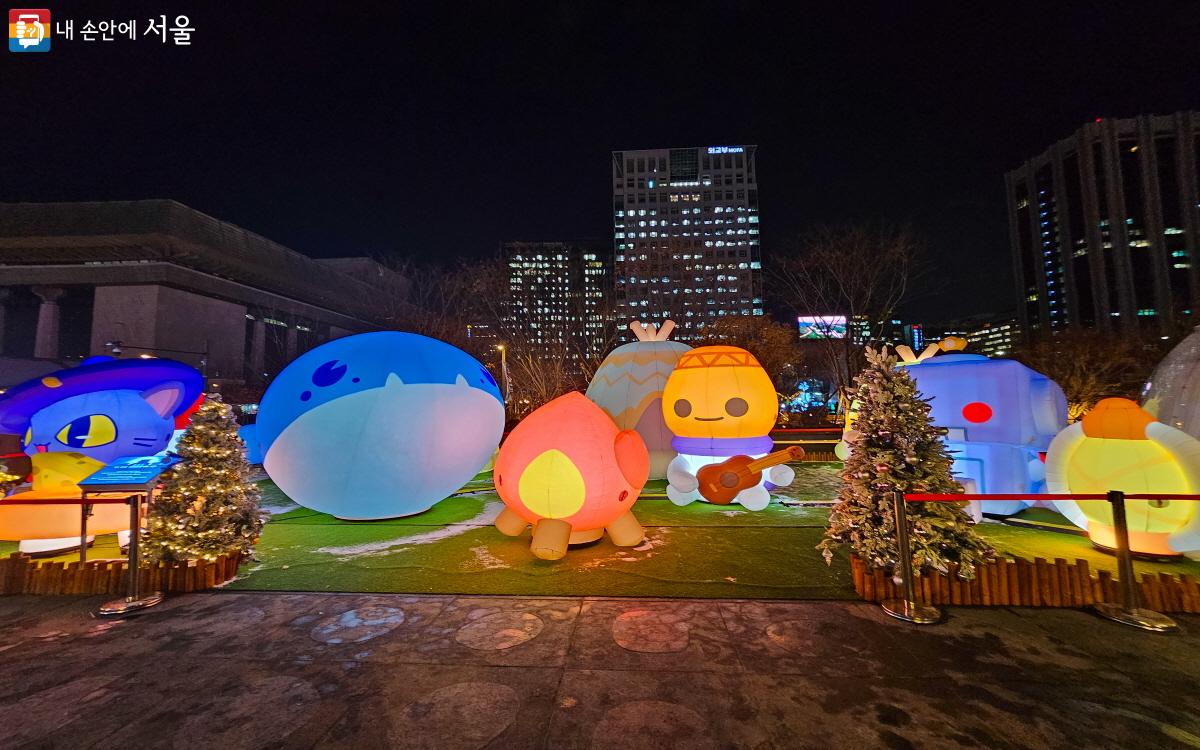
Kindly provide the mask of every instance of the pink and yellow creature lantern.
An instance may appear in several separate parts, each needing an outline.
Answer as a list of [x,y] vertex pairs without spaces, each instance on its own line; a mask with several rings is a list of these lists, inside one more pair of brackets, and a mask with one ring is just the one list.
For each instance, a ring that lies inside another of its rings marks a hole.
[[506,506],[494,523],[499,531],[510,536],[521,535],[527,526],[533,525],[532,553],[539,558],[556,561],[566,554],[568,545],[596,541],[606,532],[617,546],[635,546],[644,539],[644,530],[630,511],[647,480],[650,458],[641,436],[633,430],[619,430],[610,417],[598,406],[578,392],[570,392],[540,407],[516,426],[500,448],[493,474],[494,486]]
[[[680,358],[664,389],[663,412],[667,426],[674,435],[671,446],[679,453],[667,467],[668,498],[677,505],[685,505],[702,498],[698,490],[697,473],[701,467],[722,462],[734,456],[743,455],[758,459],[772,450],[773,442],[769,434],[778,416],[778,397],[769,376],[751,353],[739,347],[720,345],[693,349]],[[794,478],[794,470],[784,464],[765,470],[761,482],[740,492],[734,501],[749,510],[761,510],[770,503],[770,487],[790,485]]]
[[[1200,494],[1200,442],[1184,432],[1160,422],[1134,402],[1123,398],[1108,398],[1098,403],[1087,415],[1058,434],[1048,448],[1046,462],[1046,485],[1050,493],[1104,493],[1113,490],[1136,493]],[[1181,500],[1126,500],[1130,547],[1137,553],[1171,556],[1200,551],[1200,506],[1197,502]],[[1075,524],[1085,529],[1096,546],[1116,548],[1111,508],[1107,502],[1059,500],[1054,505]]]
[[663,418],[662,397],[664,387],[679,358],[691,349],[687,344],[667,340],[675,324],[668,319],[660,327],[634,322],[629,326],[638,340],[618,347],[607,356],[597,370],[586,392],[586,396],[602,408],[612,418],[619,428],[636,430],[645,442],[650,454],[650,479],[665,479],[667,466],[676,454],[671,445],[672,435]]

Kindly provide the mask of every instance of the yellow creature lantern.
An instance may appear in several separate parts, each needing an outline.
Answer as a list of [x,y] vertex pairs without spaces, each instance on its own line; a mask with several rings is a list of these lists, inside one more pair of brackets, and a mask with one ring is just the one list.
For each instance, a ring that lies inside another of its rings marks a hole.
[[[773,443],[769,435],[778,415],[778,400],[773,384],[752,353],[738,347],[721,345],[695,348],[682,356],[667,381],[663,395],[663,413],[667,426],[674,435],[671,446],[680,454],[668,464],[668,498],[677,505],[685,505],[700,498],[696,474],[701,467],[721,462],[735,455],[760,457],[771,451]],[[761,510],[770,502],[768,482],[771,486],[787,486],[794,478],[794,471],[784,464],[766,471],[762,482],[739,493],[735,500],[749,510]]]
[[[80,524],[80,506],[76,503],[57,505],[40,505],[6,504],[0,501],[0,539],[72,541],[78,544]],[[77,497],[81,494],[77,483],[103,467],[102,463],[76,452],[45,452],[31,456],[33,482],[31,490],[10,496],[7,500],[47,499],[52,498]],[[88,525],[88,535],[112,533],[129,529],[129,511],[124,505],[101,504],[94,506]]]
[[[1058,434],[1048,448],[1046,459],[1046,480],[1049,493],[1103,493],[1113,490],[1136,493],[1200,494],[1200,441],[1174,428],[1159,422],[1134,402],[1120,398],[1103,399],[1087,415]],[[1200,551],[1200,504],[1184,500],[1130,500],[1126,503],[1131,550],[1136,552],[1159,555],[1176,555]],[[1087,531],[1094,544],[1109,548],[1116,547],[1111,510],[1107,502],[1058,500],[1053,504],[1074,523]]]

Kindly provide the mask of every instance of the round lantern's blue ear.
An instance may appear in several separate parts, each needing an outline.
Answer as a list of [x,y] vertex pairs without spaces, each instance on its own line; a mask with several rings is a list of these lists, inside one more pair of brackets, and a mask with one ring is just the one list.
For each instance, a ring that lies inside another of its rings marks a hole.
[[173,417],[181,405],[184,397],[184,385],[177,381],[168,381],[141,392],[141,396],[154,410],[161,417],[166,418]]

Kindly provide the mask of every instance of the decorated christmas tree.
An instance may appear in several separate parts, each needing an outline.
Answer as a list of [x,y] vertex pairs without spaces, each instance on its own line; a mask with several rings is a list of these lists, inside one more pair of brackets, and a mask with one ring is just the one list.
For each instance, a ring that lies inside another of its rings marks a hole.
[[220,555],[235,552],[250,553],[263,526],[259,513],[259,490],[249,478],[249,468],[232,409],[215,394],[209,394],[200,408],[191,418],[191,423],[179,440],[176,451],[183,461],[165,474],[162,494],[153,505],[147,522],[148,532],[146,551],[148,558],[166,561],[197,559],[213,560]]
[[[898,561],[892,491],[898,490],[908,493],[962,493],[962,489],[951,476],[952,460],[942,439],[943,431],[931,424],[929,402],[922,398],[906,368],[896,368],[896,357],[867,347],[867,366],[856,378],[853,396],[859,405],[850,454],[844,463],[843,480],[824,539],[819,546],[827,562],[832,561],[832,549],[848,544],[854,554],[870,566],[893,569]],[[961,502],[915,502],[907,504],[914,572],[930,568],[946,573],[950,563],[958,563],[960,576],[973,579],[976,566],[993,555],[994,551],[977,533]]]

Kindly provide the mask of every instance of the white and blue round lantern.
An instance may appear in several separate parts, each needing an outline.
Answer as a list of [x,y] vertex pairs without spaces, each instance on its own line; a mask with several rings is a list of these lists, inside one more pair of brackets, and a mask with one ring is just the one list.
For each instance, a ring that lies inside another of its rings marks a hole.
[[488,463],[502,436],[506,413],[495,379],[480,362],[458,348],[430,337],[404,332],[377,332],[355,335],[325,343],[294,360],[272,382],[261,401],[256,424],[242,435],[261,454],[264,469],[279,488],[298,504],[345,519],[362,520],[393,518],[422,512],[460,488]]

